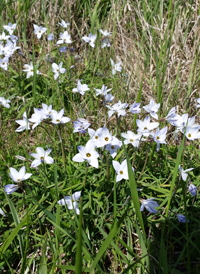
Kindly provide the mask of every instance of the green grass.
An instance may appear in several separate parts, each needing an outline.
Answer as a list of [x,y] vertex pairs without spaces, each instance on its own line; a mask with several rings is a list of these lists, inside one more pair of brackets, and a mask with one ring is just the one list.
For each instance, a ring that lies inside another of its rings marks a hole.
[[[187,189],[190,180],[199,190],[199,140],[189,141],[179,132],[177,141],[173,136],[175,128],[163,119],[172,107],[177,106],[178,114],[188,113],[189,117],[195,116],[196,124],[200,121],[196,101],[199,96],[199,47],[198,18],[200,11],[195,1],[114,1],[55,1],[16,1],[2,0],[0,8],[0,35],[3,31],[3,25],[17,22],[17,28],[14,33],[19,39],[17,45],[21,46],[22,56],[16,51],[10,59],[7,72],[0,68],[0,96],[11,100],[11,108],[0,107],[0,207],[7,216],[0,215],[0,272],[5,273],[169,273],[200,273],[199,207],[198,192],[194,198]],[[130,105],[134,102],[141,103],[141,107],[148,104],[151,98],[161,105],[159,112],[159,129],[169,126],[166,141],[157,152],[155,143],[150,139],[141,143],[138,149],[123,143],[114,160],[120,163],[126,158],[128,163],[129,180],[123,180],[116,183],[116,173],[112,164],[112,158],[105,148],[96,148],[100,155],[98,168],[94,168],[85,162],[79,164],[71,159],[78,153],[78,146],[84,146],[90,138],[88,133],[73,133],[73,122],[78,118],[87,118],[94,130],[106,126],[113,135],[122,140],[121,133],[130,130],[136,132],[137,128],[136,119],[144,119],[146,114],[143,108],[140,114],[128,114],[118,119],[113,115],[109,120],[103,97],[96,95],[94,88],[101,89],[103,84],[112,89],[115,104],[119,100]],[[15,121],[21,119],[25,110],[29,119],[36,108],[41,108],[43,102],[59,112],[64,107],[65,115],[72,120],[65,125],[57,126],[46,120],[32,131],[15,132],[17,125]],[[5,192],[4,186],[12,183],[8,173],[11,166],[18,170],[24,165],[32,176],[21,184],[19,189],[8,196]],[[37,147],[52,148],[50,155],[54,160],[54,164],[43,164],[36,168],[30,168],[33,158],[29,153],[35,152]],[[61,53],[56,43],[63,28],[57,24],[63,19],[71,24],[68,29],[72,39],[66,53]],[[58,204],[59,200],[77,191],[82,191],[79,203],[80,214]],[[55,41],[48,42],[45,33],[39,41],[33,32],[33,24],[42,25],[55,35]],[[159,205],[158,214],[151,214],[146,210],[140,211],[141,201],[154,197]],[[102,36],[98,29],[111,31],[111,47],[101,49]],[[66,71],[55,81],[52,71],[52,63],[60,64],[61,60]],[[82,79],[82,84],[87,84],[90,89],[82,96],[71,91],[77,86],[77,79]],[[90,33],[98,34],[94,49],[80,38]],[[34,72],[40,71],[41,75],[34,73],[34,77],[27,78],[22,66],[34,62]],[[187,183],[181,180],[178,170],[180,164],[184,169],[195,168],[189,174]],[[116,63],[121,61],[123,70],[112,76],[110,58]],[[177,214],[183,214],[189,222],[180,223],[177,218]]]

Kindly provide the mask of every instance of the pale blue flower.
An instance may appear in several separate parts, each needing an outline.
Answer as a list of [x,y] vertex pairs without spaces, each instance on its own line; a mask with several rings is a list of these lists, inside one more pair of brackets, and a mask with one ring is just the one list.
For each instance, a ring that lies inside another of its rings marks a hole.
[[[179,222],[186,223],[186,217],[185,216],[181,214],[177,214],[177,219],[178,217]],[[189,223],[189,220],[188,221]]]
[[140,210],[141,211],[145,210],[144,209],[144,207],[151,213],[158,213],[156,209],[154,208],[159,207],[159,204],[157,202],[153,201],[155,198],[150,198],[146,200],[143,200]]
[[191,183],[189,186],[188,190],[189,190],[192,196],[196,196],[197,191],[197,187],[195,186]]

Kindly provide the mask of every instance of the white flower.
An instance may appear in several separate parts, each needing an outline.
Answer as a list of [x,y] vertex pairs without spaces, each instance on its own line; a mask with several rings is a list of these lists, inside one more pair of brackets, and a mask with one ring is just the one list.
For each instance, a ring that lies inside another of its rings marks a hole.
[[187,173],[195,168],[190,168],[186,170],[184,170],[179,164],[179,168],[178,169],[181,175],[183,181],[186,181],[188,174]]
[[81,94],[82,95],[86,94],[85,93],[85,91],[91,90],[89,89],[87,84],[83,84],[83,86],[80,81],[81,80],[78,80],[77,87],[78,88],[74,88],[73,87],[72,92],[77,92]]
[[99,140],[99,135],[102,129],[102,128],[97,129],[96,131],[90,128],[88,128],[88,133],[90,136],[90,137],[96,147],[96,144]]
[[43,33],[45,33],[47,30],[47,28],[40,26],[35,25],[37,24],[33,24],[34,28],[34,32],[37,36],[38,39],[40,39]]
[[54,40],[54,36],[53,33],[49,33],[48,37],[47,38],[48,41],[50,41]]
[[200,108],[200,98],[196,99],[196,100],[198,104],[196,107],[196,108]]
[[0,41],[7,41],[10,37],[10,35],[6,35],[4,31],[1,36],[0,34]]
[[16,24],[8,23],[8,25],[5,25],[2,27],[8,31],[10,35],[12,35],[15,29],[17,24],[15,23]]
[[157,202],[153,201],[155,198],[150,198],[146,200],[143,200],[142,204],[140,208],[140,211],[143,211],[144,210],[144,206],[150,213],[158,213],[156,209],[154,208],[159,207],[159,204]]
[[123,103],[123,105],[119,99],[118,103],[117,103],[112,106],[106,105],[106,108],[107,106],[110,110],[108,112],[108,118],[109,118],[115,113],[119,114],[118,115],[119,118],[121,114],[121,116],[126,116],[126,112],[125,110],[128,106],[128,104],[127,103]]
[[57,23],[60,25],[64,28],[66,28],[71,24],[69,23],[68,23],[63,20],[62,19],[61,23]]
[[115,75],[117,71],[120,72],[122,71],[122,67],[120,66],[121,64],[121,62],[119,62],[115,64],[113,60],[110,58],[112,69],[112,74]]
[[43,119],[51,118],[52,112],[53,112],[52,107],[52,105],[49,106],[43,103],[42,104],[41,114],[42,112],[44,116],[43,115]]
[[78,146],[79,153],[74,156],[72,160],[76,162],[81,162],[88,161],[88,163],[92,166],[96,168],[98,168],[98,161],[99,153],[94,150],[95,147],[93,142],[94,141],[90,140],[86,143],[86,146]]
[[89,43],[90,46],[94,48],[95,46],[94,42],[95,42],[97,35],[95,34],[94,36],[91,32],[88,37],[86,36],[82,37],[82,38],[85,42]]
[[160,106],[160,103],[158,104],[155,103],[153,99],[151,99],[149,105],[145,106],[142,107],[153,117],[153,118],[158,119],[158,117],[157,113]]
[[12,180],[17,183],[21,183],[20,182],[28,179],[32,174],[33,173],[26,173],[25,174],[26,170],[24,165],[19,171],[19,172],[14,168],[12,168],[11,166],[9,175]]
[[131,131],[127,131],[127,133],[121,133],[122,137],[125,138],[124,144],[131,144],[135,147],[139,147],[140,141],[140,140],[142,136],[141,134],[135,134]]
[[110,42],[108,38],[106,36],[102,41],[102,43],[101,48],[108,47],[110,47]]
[[136,119],[136,123],[138,127],[137,132],[139,133],[137,134],[142,134],[143,136],[148,137],[150,133],[150,131],[158,127],[159,125],[159,123],[157,122],[152,122],[151,124],[150,120],[150,117],[148,116],[142,121],[138,119]]
[[66,196],[62,199],[58,201],[58,204],[63,205],[68,205],[68,209],[72,210],[74,207],[74,209],[77,215],[78,214],[79,216],[80,212],[78,207],[78,203],[76,202],[80,197],[81,195],[81,191],[77,191],[79,192],[74,192],[76,193],[72,194],[72,196]]
[[112,87],[111,89],[107,89],[107,88],[103,83],[103,85],[101,89],[98,89],[94,88],[94,89],[96,92],[96,96],[100,95],[104,95],[103,96],[107,95],[108,92],[112,90]]
[[41,147],[37,147],[36,150],[37,153],[30,153],[31,156],[35,158],[36,159],[32,162],[31,167],[31,168],[39,166],[42,163],[53,164],[54,162],[53,158],[47,155],[49,155],[51,151],[51,149],[49,149],[46,151]]
[[28,121],[26,112],[24,112],[23,116],[23,120],[16,120],[16,124],[17,122],[20,126],[14,131],[18,132],[21,132],[25,130],[30,130],[30,126]]
[[61,44],[65,43],[69,44],[67,43],[72,43],[71,38],[71,37],[68,32],[68,31],[63,32],[65,33],[60,33],[60,40],[57,41],[57,44]]
[[64,113],[64,109],[62,109],[58,112],[54,110],[53,109],[51,116],[53,125],[54,124],[66,123],[70,121],[71,119],[67,117],[63,117]]
[[0,207],[0,214],[4,216],[5,217],[6,216],[2,209]]
[[141,109],[140,108],[140,103],[138,103],[134,102],[131,106],[130,104],[130,108],[129,111],[134,114],[140,113]]
[[[123,179],[127,180],[129,179],[128,170],[127,164],[127,160],[125,159],[121,164],[118,162],[113,160],[112,163],[115,170],[117,174],[116,178],[116,182],[121,181]],[[134,169],[132,166],[132,170],[134,171]]]
[[54,74],[54,79],[56,80],[59,76],[60,73],[64,74],[66,71],[66,70],[67,69],[63,68],[62,67],[63,62],[59,62],[61,63],[58,65],[55,63],[52,64],[52,71]]
[[0,59],[0,67],[7,71],[8,64],[9,60],[8,57],[4,57],[3,59]]
[[194,127],[186,126],[186,130],[185,135],[188,140],[192,140],[199,139],[200,137],[199,127]]
[[166,140],[165,142],[167,131],[167,127],[162,128],[164,129],[159,130],[159,128],[157,128],[155,133],[151,133],[151,136],[152,134],[154,140],[157,144],[157,150],[158,152],[160,148],[160,144],[166,144]]
[[5,97],[0,97],[0,107],[1,105],[7,108],[11,108],[10,107],[9,103],[12,102],[10,100],[3,98]]
[[[103,127],[100,131],[99,129],[98,137],[99,138],[95,140],[95,146],[98,147],[104,147],[102,146],[107,145],[111,143],[113,139],[113,136],[112,135],[106,127]],[[92,138],[95,138],[98,136],[96,134],[95,137]]]
[[[34,74],[34,68],[32,63],[31,61],[30,65],[26,64],[24,66],[25,69],[21,71],[27,72],[27,79],[31,76],[35,75]],[[36,74],[41,74],[37,69]]]
[[104,32],[101,28],[99,31],[102,35],[106,37],[111,35],[111,33],[107,31],[107,28]]
[[33,129],[39,125],[42,121],[44,118],[44,112],[35,108],[34,107],[34,112],[29,120],[29,122],[34,123],[34,125],[32,126],[32,130]]

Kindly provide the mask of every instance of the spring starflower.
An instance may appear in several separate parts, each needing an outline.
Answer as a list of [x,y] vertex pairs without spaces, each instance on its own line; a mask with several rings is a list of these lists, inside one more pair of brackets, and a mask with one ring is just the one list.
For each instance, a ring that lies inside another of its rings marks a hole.
[[10,104],[11,101],[10,100],[3,98],[5,97],[0,97],[0,107],[2,104],[3,107],[10,108],[9,102]]
[[130,104],[130,108],[129,111],[134,114],[140,113],[141,109],[140,108],[140,103],[138,103],[134,102],[131,106]]
[[[178,221],[184,223],[186,223],[186,217],[185,216],[181,214],[177,214]],[[189,220],[188,221],[189,223]]]
[[71,35],[67,32],[69,31],[65,31],[64,33],[60,33],[60,40],[57,41],[57,44],[61,44],[66,43],[67,44],[72,43],[71,39]]
[[72,196],[66,196],[62,199],[58,201],[58,204],[63,205],[67,205],[69,210],[72,210],[74,207],[74,209],[77,215],[78,214],[79,216],[80,212],[78,206],[77,200],[79,199],[81,195],[81,191],[77,191],[79,192],[74,192],[76,193],[72,194]]
[[112,75],[115,75],[117,71],[118,72],[121,72],[122,71],[121,62],[119,62],[115,64],[113,60],[110,58],[112,69]]
[[114,136],[110,144],[106,145],[106,149],[109,151],[112,158],[115,158],[116,154],[117,156],[117,151],[122,145],[122,141],[120,141],[115,137]]
[[85,42],[89,43],[90,46],[94,48],[95,47],[95,43],[94,45],[97,35],[95,34],[94,36],[91,32],[88,37],[86,36],[82,37],[82,38]]
[[132,144],[133,146],[138,148],[139,146],[142,135],[140,134],[135,134],[131,131],[127,131],[127,133],[121,133],[122,137],[125,138],[124,143],[125,144]]
[[61,23],[57,23],[64,28],[66,28],[71,24],[67,22],[66,22],[63,20],[62,19]]
[[[113,160],[112,163],[115,170],[117,174],[116,178],[116,182],[121,181],[123,179],[127,180],[129,179],[128,170],[127,164],[127,160],[125,159],[121,164],[118,162]],[[132,170],[134,171],[134,169],[132,166]]]
[[17,122],[20,126],[14,131],[18,132],[21,132],[25,130],[30,130],[30,126],[29,121],[28,121],[26,112],[24,112],[23,116],[23,120],[16,120],[16,124]]
[[78,149],[79,153],[74,156],[72,160],[76,162],[82,162],[87,161],[89,164],[90,165],[96,168],[98,168],[98,161],[99,153],[95,151],[95,147],[93,142],[94,141],[90,140],[86,143],[86,146],[78,146]]
[[34,129],[36,127],[43,121],[44,117],[44,112],[35,108],[34,107],[34,112],[29,120],[29,122],[33,123],[34,125],[33,124],[32,129]]
[[[95,146],[98,147],[102,147],[111,143],[113,139],[113,136],[112,135],[106,127],[103,127],[100,131],[99,129],[98,135],[98,139],[95,140]],[[96,134],[94,138],[97,138],[97,136]]]
[[35,158],[36,159],[32,162],[31,167],[32,168],[36,167],[43,163],[43,162],[49,164],[53,164],[54,162],[53,158],[47,155],[51,154],[50,153],[52,149],[48,149],[46,152],[42,147],[37,147],[36,150],[37,153],[30,153],[31,156]]
[[187,173],[195,168],[191,168],[184,170],[179,164],[179,168],[178,169],[181,175],[183,181],[186,181],[188,174]]
[[154,208],[159,207],[159,204],[153,200],[156,198],[150,198],[146,200],[143,200],[141,207],[140,206],[140,211],[143,211],[145,207],[150,213],[158,213],[156,209]]
[[8,57],[4,57],[3,59],[0,59],[0,67],[7,71],[8,65],[9,60]]
[[89,121],[83,118],[78,118],[77,120],[73,122],[74,129],[73,133],[79,132],[80,133],[86,133],[86,130],[91,124],[88,122]]
[[64,68],[62,68],[63,62],[59,62],[61,63],[58,65],[55,63],[52,64],[52,71],[54,74],[54,79],[56,80],[59,76],[60,73],[64,74],[66,71],[66,69]]
[[24,180],[26,180],[33,174],[31,173],[26,173],[25,174],[26,170],[24,165],[19,171],[19,172],[14,168],[12,168],[11,166],[9,175],[12,180],[17,183],[19,183]]
[[153,118],[157,120],[158,118],[157,112],[158,112],[160,105],[160,103],[158,104],[155,103],[153,99],[151,99],[149,105],[143,106],[143,107]]
[[40,26],[35,25],[37,24],[33,24],[34,28],[34,32],[37,36],[38,39],[40,39],[43,33],[44,34],[47,30],[47,28]]
[[106,105],[106,107],[110,109],[108,112],[108,118],[109,118],[115,113],[117,113],[118,117],[122,116],[126,116],[126,112],[125,110],[128,106],[128,104],[127,103],[123,103],[123,105],[119,99],[118,103],[117,103],[112,106]]
[[108,92],[112,90],[112,87],[111,89],[107,89],[107,87],[103,84],[102,88],[100,89],[98,89],[94,88],[94,89],[96,92],[96,96],[102,95],[105,96]]
[[81,94],[82,95],[86,94],[85,93],[85,91],[91,90],[89,89],[87,84],[81,84],[81,81],[79,80],[78,79],[77,88],[73,88],[72,91],[73,92],[77,93],[75,92],[77,92]]
[[192,140],[192,141],[196,139],[199,139],[200,137],[199,127],[194,127],[186,126],[186,130],[185,135],[188,140]]
[[137,132],[139,133],[137,134],[142,134],[143,136],[148,137],[150,133],[150,131],[151,131],[158,127],[159,125],[159,123],[157,122],[152,122],[151,124],[150,120],[150,116],[147,116],[143,121],[138,119],[136,119],[136,123],[138,127]]
[[53,109],[51,116],[53,125],[54,124],[58,124],[62,123],[63,124],[69,122],[71,119],[67,117],[63,117],[64,113],[64,109],[62,109],[58,112],[54,110]]
[[197,191],[197,187],[195,186],[191,183],[192,184],[190,184],[188,189],[192,196],[196,196]]
[[12,24],[13,23],[8,23],[8,25],[4,25],[3,28],[8,31],[10,35],[12,35],[15,29],[17,24],[16,23]]
[[[25,69],[21,71],[27,72],[27,78],[26,76],[27,80],[29,77],[34,75],[34,68],[32,63],[31,61],[30,65],[26,64],[24,66]],[[41,74],[37,69],[36,74]]]
[[152,134],[154,140],[157,144],[157,150],[158,152],[160,148],[160,144],[166,144],[166,140],[165,142],[167,131],[167,127],[164,128],[160,130],[158,129],[160,128],[157,128],[155,133],[151,133],[151,136]]
[[200,108],[200,98],[196,99],[196,100],[198,104],[196,107],[196,108]]
[[9,185],[5,185],[4,188],[5,191],[8,195],[12,193],[17,190],[19,186],[14,184],[7,184]]

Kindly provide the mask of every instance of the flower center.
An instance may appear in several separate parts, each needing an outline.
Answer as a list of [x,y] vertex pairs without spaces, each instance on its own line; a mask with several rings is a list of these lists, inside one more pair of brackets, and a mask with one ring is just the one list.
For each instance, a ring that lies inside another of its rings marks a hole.
[[92,156],[90,155],[92,154],[88,153],[86,155],[88,158]]
[[20,182],[22,180],[18,179],[17,178],[17,182]]
[[59,72],[59,69],[57,69],[57,72]]
[[130,138],[130,142],[133,142],[135,140],[131,139]]
[[98,139],[98,136],[95,136],[95,139]]
[[44,157],[40,157],[41,161],[44,161]]
[[123,171],[118,172],[122,175],[123,173]]
[[108,141],[110,139],[107,137],[105,137],[105,141]]
[[56,122],[60,122],[59,118],[58,120],[57,118]]
[[111,145],[111,149],[114,149],[116,147],[112,146]]
[[33,72],[33,69],[31,69],[31,72]]
[[148,127],[144,127],[144,130],[148,129],[146,128]]
[[5,65],[4,61],[2,64]]
[[188,134],[188,137],[191,137],[191,134]]
[[41,33],[41,31],[38,32]]
[[158,137],[157,135],[156,139],[160,139],[159,135]]
[[63,40],[66,41],[66,39]]

